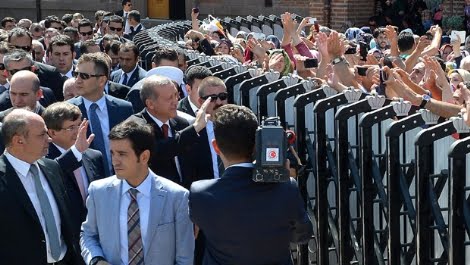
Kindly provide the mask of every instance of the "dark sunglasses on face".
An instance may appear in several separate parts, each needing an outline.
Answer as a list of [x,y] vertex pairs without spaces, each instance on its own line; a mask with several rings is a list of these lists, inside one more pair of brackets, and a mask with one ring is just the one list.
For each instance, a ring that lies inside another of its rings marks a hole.
[[119,32],[122,31],[122,28],[109,27],[109,28],[111,31],[115,31]]
[[83,36],[88,36],[86,35],[90,36],[93,35],[93,31],[88,31],[90,32],[81,32],[79,33]]
[[0,70],[3,70],[1,71],[5,70],[5,65],[2,63],[0,63]]
[[14,45],[15,48],[23,50],[27,52],[30,52],[31,50],[31,46],[20,46]]
[[87,80],[92,77],[96,77],[105,76],[104,74],[92,74],[84,73],[73,71],[72,72],[72,76],[75,78],[77,78],[79,75],[82,80]]
[[203,100],[207,100],[210,96],[211,100],[211,102],[213,102],[217,100],[218,97],[221,101],[222,101],[226,100],[228,96],[228,93],[227,92],[223,92],[218,94],[213,94],[201,97]]
[[11,74],[9,75],[12,75],[13,77],[14,74],[20,71],[25,70],[32,71],[32,66],[30,66],[20,69],[12,69],[7,71]]

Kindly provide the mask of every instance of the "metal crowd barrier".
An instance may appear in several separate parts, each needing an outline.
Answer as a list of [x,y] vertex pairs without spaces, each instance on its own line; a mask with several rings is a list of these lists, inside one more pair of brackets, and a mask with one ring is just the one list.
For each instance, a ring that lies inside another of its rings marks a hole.
[[[204,65],[225,82],[229,95],[228,102],[250,107],[260,119],[269,116],[279,116],[284,127],[295,131],[297,135],[296,149],[303,167],[298,176],[298,184],[314,228],[314,235],[308,245],[300,245],[292,252],[296,264],[312,264],[331,265],[335,264],[390,265],[470,264],[470,171],[467,166],[470,162],[470,131],[460,116],[446,120],[426,110],[417,108],[404,101],[391,101],[377,95],[368,95],[359,90],[351,89],[338,93],[327,86],[321,86],[314,80],[303,80],[294,76],[281,77],[278,72],[263,72],[259,69],[251,68],[216,57],[211,57],[185,50],[188,65]],[[182,40],[185,32],[191,28],[189,20],[158,26],[138,34],[135,40],[143,56],[141,63],[147,65],[155,47],[167,46],[174,47],[176,41]],[[234,36],[241,30],[273,34],[282,39],[282,24],[279,16],[269,16],[226,18],[220,19],[221,23]],[[302,17],[295,16],[299,22]]]

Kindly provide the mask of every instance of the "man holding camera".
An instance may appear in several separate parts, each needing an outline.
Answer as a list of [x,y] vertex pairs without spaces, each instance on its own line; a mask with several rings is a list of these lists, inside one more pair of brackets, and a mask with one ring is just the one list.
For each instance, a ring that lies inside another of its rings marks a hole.
[[289,243],[306,242],[312,234],[313,228],[305,210],[299,191],[294,181],[275,183],[256,182],[252,180],[253,168],[252,159],[255,148],[255,135],[258,125],[256,116],[246,107],[228,104],[221,107],[212,115],[215,138],[212,143],[215,150],[220,156],[225,166],[225,173],[218,179],[203,180],[192,183],[189,200],[191,220],[205,233],[206,241],[203,265],[222,264],[292,264],[289,247]]

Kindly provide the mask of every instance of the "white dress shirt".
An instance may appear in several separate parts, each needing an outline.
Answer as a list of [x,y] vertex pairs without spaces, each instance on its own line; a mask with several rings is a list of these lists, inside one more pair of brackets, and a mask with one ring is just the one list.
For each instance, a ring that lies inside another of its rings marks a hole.
[[37,164],[37,163],[32,164],[37,167],[38,169],[40,181],[50,203],[54,217],[55,222],[57,226],[57,230],[60,241],[61,253],[58,261],[52,258],[49,241],[49,237],[46,228],[45,221],[37,194],[32,175],[29,171],[31,166],[32,165],[17,158],[5,151],[5,155],[15,170],[26,191],[31,202],[36,212],[45,236],[47,253],[47,262],[51,263],[59,261],[63,259],[67,251],[67,247],[63,239],[61,232],[61,222],[60,213],[55,198],[49,185],[44,175]]
[[[127,75],[127,82],[129,82],[133,73],[135,72],[138,66],[136,65],[134,69],[131,71],[127,73],[126,74],[123,70],[123,73],[120,78],[119,83],[120,84],[122,84],[124,80],[124,75]],[[126,83],[125,85],[127,85]]]
[[[83,181],[84,186],[85,190],[86,196],[88,196],[88,189],[89,183],[86,172],[83,166],[80,166],[79,171],[80,169],[80,174]],[[82,161],[82,155],[76,148],[74,144],[70,149],[71,149],[74,155],[80,163],[81,159]],[[54,143],[53,143],[56,148],[62,153],[60,154],[64,154],[67,150],[66,150]]]
[[[105,145],[106,154],[102,155],[106,155],[108,163],[108,167],[111,173],[113,171],[110,149],[108,136],[110,131],[108,111],[106,103],[106,100],[104,94],[98,101],[94,102],[92,102],[83,97],[83,99],[87,113],[87,117],[90,117],[90,107],[92,103],[96,103],[98,105],[97,114],[99,118]],[[91,122],[90,121],[89,125],[93,131]]]
[[72,78],[73,77],[72,74],[73,68],[73,64],[69,71],[65,74],[61,74],[61,76],[66,76],[68,78]]
[[199,108],[193,103],[189,97],[188,95],[188,101],[191,108],[195,115],[196,115]]
[[[141,234],[144,256],[147,250],[145,244],[147,236],[148,226],[150,207],[151,195],[152,177],[150,177],[150,169],[149,173],[146,178],[136,189],[139,191],[136,198],[139,209]],[[119,217],[120,231],[121,265],[128,265],[128,230],[127,226],[128,214],[128,210],[131,200],[128,190],[132,188],[127,182],[123,179],[121,187],[121,197]]]
[[123,15],[122,17],[124,21],[125,27],[124,25],[123,34],[129,34],[131,32],[130,29],[130,25],[128,21],[127,22],[128,16],[128,12],[123,11]]
[[[169,121],[167,121],[164,123],[152,115],[146,110],[146,111],[148,114],[160,128],[161,128],[163,124],[167,124],[168,126],[168,137],[173,137],[171,126],[170,127]],[[174,158],[176,166],[180,181],[182,181],[182,173],[179,161],[177,156],[174,157]]]
[[213,122],[209,120],[208,120],[206,124],[206,129],[205,127],[207,134],[209,147],[210,147],[213,170],[214,178],[219,178],[219,170],[218,166],[217,153],[216,153],[212,144],[212,140],[215,139],[214,131],[213,126]]

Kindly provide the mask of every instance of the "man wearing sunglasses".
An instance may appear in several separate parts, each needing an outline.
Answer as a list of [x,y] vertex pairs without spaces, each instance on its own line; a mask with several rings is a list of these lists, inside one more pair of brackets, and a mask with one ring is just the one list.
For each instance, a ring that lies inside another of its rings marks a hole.
[[[4,74],[6,73],[7,79],[10,83],[15,74],[20,71],[25,70],[32,72],[34,76],[36,68],[32,59],[31,55],[22,50],[13,50],[4,55],[3,62],[5,67]],[[40,96],[39,102],[44,108],[56,101],[53,91],[49,88],[42,86],[40,88],[41,95]],[[0,111],[8,109],[16,105],[13,105],[13,100],[10,89],[11,84],[6,85],[7,90],[0,94]],[[24,107],[18,105],[15,107]]]
[[80,47],[82,43],[86,41],[94,38],[93,27],[91,21],[87,19],[82,19],[78,24],[78,29],[80,40],[79,42],[75,43],[74,47],[75,55],[75,59],[77,59],[81,56]]
[[104,88],[108,80],[109,68],[109,63],[104,54],[100,53],[92,53],[82,55],[79,60],[73,75],[76,79],[75,83],[79,96],[68,101],[79,107],[82,113],[82,116],[90,121],[91,131],[96,135],[91,147],[102,152],[105,166],[106,176],[112,175],[113,169],[112,170],[111,158],[108,135],[110,130],[116,125],[129,117],[133,113],[132,106],[129,102],[104,94]]
[[115,14],[116,15],[121,17],[124,21],[124,31],[122,32],[129,33],[130,33],[129,25],[126,25],[128,17],[129,17],[129,13],[132,9],[133,6],[131,0],[123,0],[122,3],[122,10],[116,11]]
[[[34,66],[34,69],[32,69],[38,76],[42,87],[47,87],[51,89],[54,93],[55,98],[60,101],[63,100],[63,96],[62,91],[63,84],[66,79],[62,77],[55,67],[51,66],[42,63],[36,62],[29,66]],[[19,53],[20,58],[16,60],[32,58],[32,38],[30,32],[22,28],[17,27],[10,31],[8,37],[8,43],[18,49],[24,50],[24,53]]]

